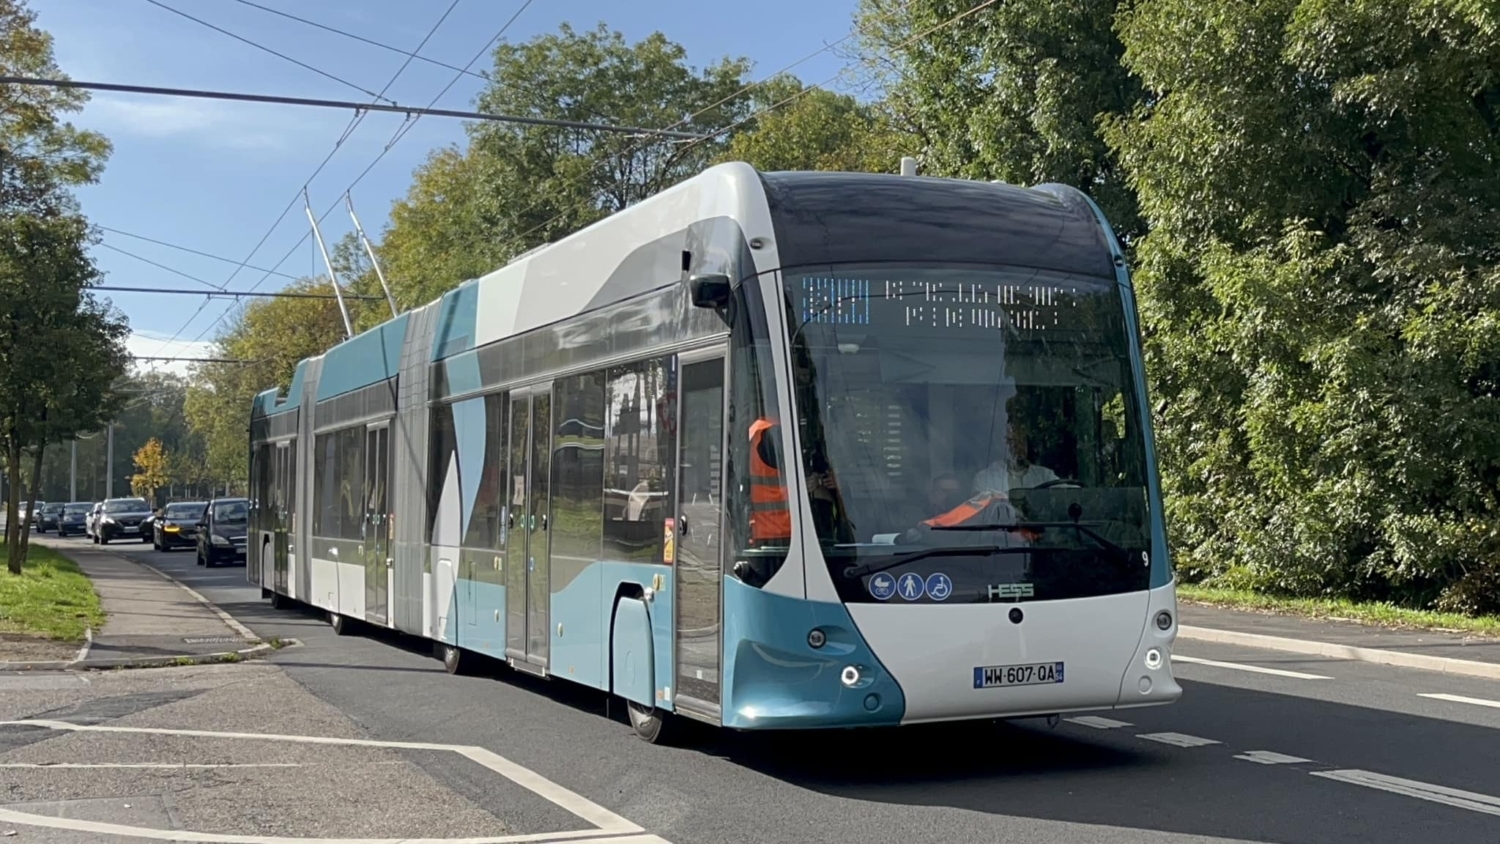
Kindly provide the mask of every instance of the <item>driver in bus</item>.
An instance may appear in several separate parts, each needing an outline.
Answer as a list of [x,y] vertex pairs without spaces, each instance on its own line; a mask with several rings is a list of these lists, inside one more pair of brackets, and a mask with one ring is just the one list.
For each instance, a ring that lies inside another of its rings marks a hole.
[[972,492],[977,495],[987,493],[1008,496],[1012,489],[1025,489],[1034,488],[1060,479],[1056,473],[1046,467],[1030,462],[1028,443],[1024,430],[1012,427],[1010,431],[1010,447],[1008,456],[998,459],[975,475]]

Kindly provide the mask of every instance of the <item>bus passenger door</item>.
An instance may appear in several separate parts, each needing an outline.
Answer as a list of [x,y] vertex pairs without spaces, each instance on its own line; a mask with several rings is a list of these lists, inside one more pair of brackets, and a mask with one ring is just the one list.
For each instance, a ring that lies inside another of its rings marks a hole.
[[675,567],[676,655],[677,676],[674,706],[717,719],[720,713],[722,542],[723,503],[722,470],[725,447],[725,358],[722,348],[679,356],[678,445],[675,540],[675,558],[666,561]]
[[549,520],[550,516],[549,483],[551,448],[551,383],[512,393],[510,425],[510,472],[507,521],[508,539],[505,574],[507,614],[506,633],[506,654],[520,668],[546,669],[549,656]]
[[274,488],[272,497],[274,502],[272,521],[274,536],[272,546],[272,582],[274,590],[283,594],[287,593],[289,537],[288,515],[295,490],[290,482],[293,456],[292,441],[283,441],[276,444],[271,468]]
[[392,522],[388,510],[389,422],[379,422],[366,428],[364,503],[365,607],[366,620],[382,625],[387,624],[390,559],[389,548],[389,533]]

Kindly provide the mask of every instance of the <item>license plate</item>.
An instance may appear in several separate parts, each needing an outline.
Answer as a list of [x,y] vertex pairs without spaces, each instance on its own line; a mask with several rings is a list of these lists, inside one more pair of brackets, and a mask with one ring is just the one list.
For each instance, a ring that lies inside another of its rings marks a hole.
[[1048,662],[1044,663],[999,666],[989,666],[975,667],[973,673],[974,689],[1046,684],[1055,684],[1064,682],[1064,662]]
[[140,531],[139,527],[135,526],[126,526],[122,528],[122,532],[129,533],[136,533]]

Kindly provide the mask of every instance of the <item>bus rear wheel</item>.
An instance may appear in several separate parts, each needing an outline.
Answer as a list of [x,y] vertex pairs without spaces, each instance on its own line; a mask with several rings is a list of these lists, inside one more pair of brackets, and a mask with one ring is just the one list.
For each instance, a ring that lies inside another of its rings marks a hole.
[[674,731],[668,722],[669,714],[660,709],[646,706],[632,701],[626,701],[628,712],[632,727],[639,737],[652,744],[667,744],[671,738]]

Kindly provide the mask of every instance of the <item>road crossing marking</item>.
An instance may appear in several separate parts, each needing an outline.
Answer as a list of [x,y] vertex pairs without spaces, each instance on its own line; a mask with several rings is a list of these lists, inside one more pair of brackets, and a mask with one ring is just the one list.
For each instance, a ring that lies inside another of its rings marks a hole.
[[228,844],[416,844],[421,841],[473,844],[511,844],[557,842],[572,844],[670,844],[664,839],[646,832],[642,827],[572,791],[485,748],[475,746],[330,737],[99,725],[80,725],[62,721],[37,719],[33,720],[0,721],[0,726],[29,726],[69,732],[176,736],[450,752],[463,756],[593,825],[591,829],[459,839],[327,839],[199,833],[180,830],[164,830],[30,814],[0,807],[0,822],[105,835],[183,842],[224,842]]
[[1147,740],[1185,748],[1213,745],[1222,743],[1217,741],[1174,732],[1163,732],[1159,733],[1141,734],[1136,737]]
[[1250,751],[1244,754],[1236,755],[1232,758],[1268,765],[1306,763],[1314,760],[1282,754],[1270,751]]
[[1363,786],[1491,815],[1500,816],[1500,798],[1356,769],[1309,772],[1314,776],[1341,782]]
[[1328,676],[1236,663],[1226,662],[1172,654],[1171,661],[1237,670],[1307,680],[1323,680],[1334,679]]
[[1430,694],[1419,694],[1421,697],[1452,702],[1463,703],[1500,709],[1500,701],[1498,701],[1441,693],[1432,693]]
[[1095,716],[1082,716],[1080,717],[1070,718],[1064,719],[1069,722],[1098,729],[1112,729],[1133,726],[1126,722]]

